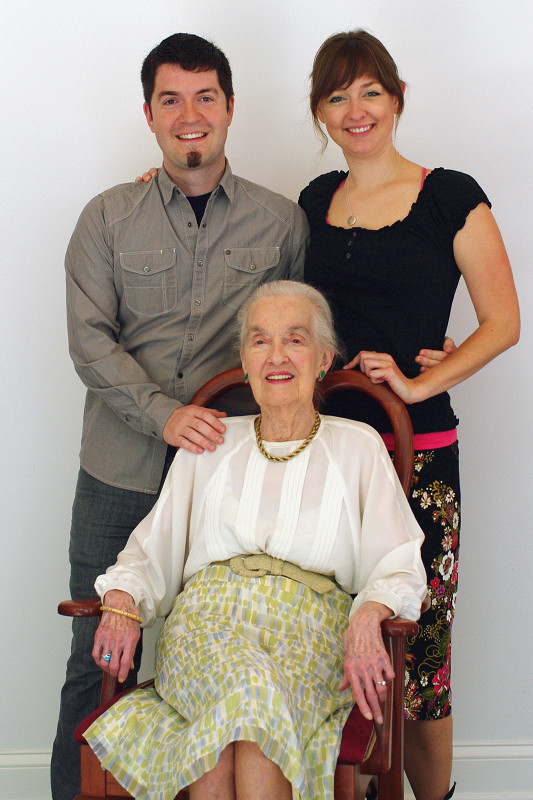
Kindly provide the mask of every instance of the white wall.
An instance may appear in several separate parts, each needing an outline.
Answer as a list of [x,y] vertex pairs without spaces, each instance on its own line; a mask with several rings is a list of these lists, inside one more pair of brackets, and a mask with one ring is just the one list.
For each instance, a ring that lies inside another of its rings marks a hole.
[[[249,2],[245,0],[104,0],[1,0],[3,102],[1,187],[2,337],[2,562],[2,713],[0,717],[0,798],[48,798],[46,767],[55,727],[58,697],[69,644],[69,622],[54,615],[57,601],[69,595],[67,551],[70,509],[74,488],[84,392],[67,356],[63,291],[63,254],[81,207],[99,190],[130,179],[159,160],[159,152],[143,118],[139,71],[144,55],[165,36],[180,29],[213,38],[229,56],[234,72],[237,107],[227,149],[234,171],[294,198],[312,176],[343,164],[332,147],[321,161],[306,109],[307,77],[316,48],[329,33],[358,26],[367,27],[387,44],[410,86],[397,143],[405,155],[429,166],[447,166],[472,173],[488,193],[510,253],[521,299],[524,325],[521,344],[452,393],[461,422],[464,525],[454,667],[456,755],[455,771],[461,782],[459,797],[533,798],[533,752],[530,619],[533,603],[529,590],[531,511],[531,370],[529,366],[533,289],[529,273],[533,247],[531,113],[533,70],[530,5],[489,0],[328,0]],[[450,331],[459,341],[470,331],[475,318],[461,286]]]

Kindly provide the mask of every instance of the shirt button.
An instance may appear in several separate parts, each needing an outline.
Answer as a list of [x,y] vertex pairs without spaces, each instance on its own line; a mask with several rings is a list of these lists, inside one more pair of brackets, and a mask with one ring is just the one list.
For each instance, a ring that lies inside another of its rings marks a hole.
[[188,221],[187,225],[190,229],[192,227],[192,223],[190,221],[189,223]]
[[229,249],[225,249],[224,252],[226,255],[230,255],[231,254],[231,250]]
[[251,264],[250,266],[250,270],[254,271],[255,269],[256,271],[256,266],[255,264]]
[[357,231],[353,230],[355,231],[352,231],[352,236],[354,239],[357,235]]
[[206,228],[207,224],[208,223],[203,222],[202,224],[202,228]]
[[198,259],[197,264],[199,267],[203,266],[203,260],[199,260]]
[[150,268],[149,266],[145,266],[143,269],[144,273],[146,273],[150,272]]
[[201,303],[202,302],[198,299],[197,298],[194,302],[195,307],[196,306],[199,306]]
[[194,335],[190,334],[188,337],[189,341],[193,341],[194,339]]
[[346,259],[350,259],[351,257],[351,253],[347,252],[349,253],[346,253]]
[[352,246],[352,242],[350,239],[347,244],[348,247],[351,247]]
[[183,378],[183,372],[178,372],[177,376],[179,380]]

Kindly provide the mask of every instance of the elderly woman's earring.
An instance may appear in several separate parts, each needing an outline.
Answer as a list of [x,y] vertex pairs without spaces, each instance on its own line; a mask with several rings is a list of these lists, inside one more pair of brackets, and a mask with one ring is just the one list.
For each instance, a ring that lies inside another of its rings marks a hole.
[[324,370],[321,370],[319,374],[319,380],[323,380],[324,379],[326,374]]
[[245,373],[243,379],[246,384],[248,381],[248,373]]

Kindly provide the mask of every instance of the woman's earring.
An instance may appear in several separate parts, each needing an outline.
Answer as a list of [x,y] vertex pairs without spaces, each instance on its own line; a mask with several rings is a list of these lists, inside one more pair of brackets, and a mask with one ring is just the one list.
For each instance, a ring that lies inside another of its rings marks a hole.
[[322,371],[319,374],[319,380],[323,380],[324,379],[326,374],[324,370],[320,370]]
[[248,381],[248,373],[245,373],[243,379],[246,384]]

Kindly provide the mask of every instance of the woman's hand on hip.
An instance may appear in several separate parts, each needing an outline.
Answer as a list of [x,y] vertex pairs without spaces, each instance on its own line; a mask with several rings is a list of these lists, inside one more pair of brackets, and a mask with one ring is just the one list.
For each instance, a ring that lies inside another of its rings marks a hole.
[[450,337],[446,336],[444,341],[442,350],[421,349],[415,361],[420,367],[420,372],[424,372],[436,366],[442,362],[451,354],[457,350],[455,343]]
[[394,671],[382,639],[380,626],[382,621],[391,616],[392,612],[387,606],[370,600],[361,605],[351,618],[347,629],[344,634],[344,677],[339,687],[340,691],[351,687],[354,698],[363,716],[368,719],[373,719],[380,725],[383,721],[381,706],[387,694],[387,684],[394,679]]
[[[133,667],[133,659],[137,643],[140,637],[140,624],[136,621],[123,615],[108,611],[104,611],[98,628],[95,634],[94,644],[92,654],[96,664],[102,669],[118,679],[121,684],[125,681],[129,672]],[[133,599],[128,593],[118,590],[112,590],[106,593],[103,605],[130,613],[139,616],[139,612],[134,604]]]

